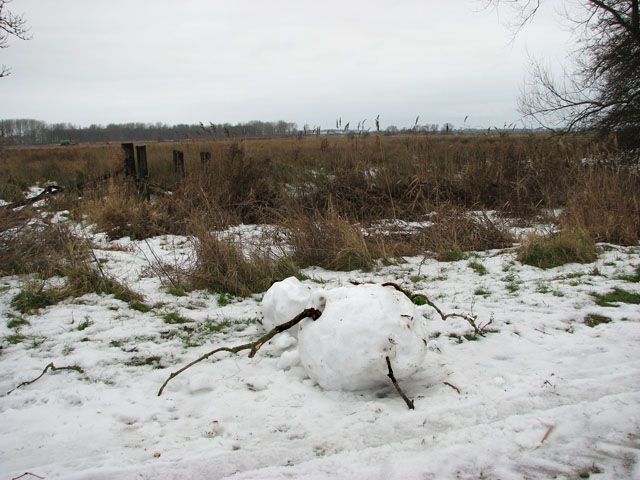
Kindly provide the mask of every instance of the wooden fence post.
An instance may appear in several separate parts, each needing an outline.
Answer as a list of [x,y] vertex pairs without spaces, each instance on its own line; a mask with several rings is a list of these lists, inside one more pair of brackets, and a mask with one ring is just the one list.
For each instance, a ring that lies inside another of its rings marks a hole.
[[211,159],[211,152],[207,151],[201,151],[200,154],[201,164],[204,166],[209,164]]
[[177,150],[173,150],[173,154],[174,172],[178,175],[180,179],[184,179],[185,175],[184,152]]
[[149,171],[148,168],[146,146],[142,145],[143,146],[136,146],[137,168],[138,175],[137,176],[138,189],[141,195],[142,195],[148,200],[150,197],[150,195],[147,182],[148,182]]
[[138,176],[137,174],[139,180],[144,180],[148,179],[149,173],[147,160],[146,145],[136,146],[137,166]]
[[136,177],[136,170],[134,152],[134,143],[122,143],[121,146],[125,154],[124,165],[124,169],[125,177]]

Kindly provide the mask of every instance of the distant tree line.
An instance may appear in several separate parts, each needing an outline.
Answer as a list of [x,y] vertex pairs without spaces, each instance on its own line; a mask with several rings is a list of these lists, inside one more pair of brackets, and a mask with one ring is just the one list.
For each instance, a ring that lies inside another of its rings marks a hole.
[[193,139],[214,139],[256,137],[276,137],[294,135],[299,132],[296,123],[281,121],[274,122],[252,121],[233,125],[228,123],[220,124],[209,123],[168,125],[161,123],[134,123],[99,125],[94,124],[86,127],[80,127],[67,123],[57,123],[49,124],[43,121],[31,119],[0,119],[0,144],[43,144],[60,143],[69,141],[74,143],[85,142],[153,141],[169,141]]

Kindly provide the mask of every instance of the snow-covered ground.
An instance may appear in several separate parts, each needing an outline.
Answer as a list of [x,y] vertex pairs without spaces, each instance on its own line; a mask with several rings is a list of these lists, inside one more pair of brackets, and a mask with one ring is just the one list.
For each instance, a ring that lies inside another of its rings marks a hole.
[[[261,296],[236,300],[203,291],[175,297],[162,288],[154,263],[154,254],[170,263],[189,261],[190,253],[186,238],[165,236],[141,242],[101,242],[96,254],[110,273],[145,296],[152,309],[144,314],[113,298],[91,294],[22,317],[8,305],[21,286],[20,278],[0,278],[0,479],[11,479],[28,472],[49,479],[294,479],[337,478],[360,479],[468,479],[577,478],[640,479],[640,310],[637,305],[597,306],[592,295],[620,287],[640,294],[640,284],[622,280],[640,264],[640,248],[606,246],[594,265],[568,265],[546,271],[518,264],[513,250],[481,252],[466,260],[449,263],[418,257],[370,273],[326,271],[318,268],[306,269],[304,284],[315,290],[350,285],[349,281],[398,283],[409,290],[426,294],[445,311],[473,311],[481,323],[494,319],[486,336],[473,338],[470,326],[462,319],[441,320],[428,305],[416,307],[423,318],[429,347],[421,368],[401,385],[416,405],[410,411],[390,383],[376,389],[353,392],[326,391],[309,379],[297,360],[293,336],[277,337],[251,360],[244,352],[234,356],[225,353],[199,364],[172,380],[161,397],[156,394],[169,373],[219,345],[235,346],[258,338]],[[85,372],[49,372],[34,383],[5,394],[22,382],[36,378],[51,361],[58,367],[77,365]],[[584,322],[593,313],[612,320],[592,327]],[[19,318],[30,324],[10,329],[7,322]]]

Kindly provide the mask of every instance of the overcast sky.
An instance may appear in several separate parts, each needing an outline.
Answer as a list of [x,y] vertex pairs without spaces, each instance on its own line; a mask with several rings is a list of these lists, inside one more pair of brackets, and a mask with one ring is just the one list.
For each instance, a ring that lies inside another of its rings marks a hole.
[[483,0],[176,0],[14,0],[9,6],[14,13],[24,13],[34,38],[27,42],[12,39],[9,49],[0,50],[0,63],[12,67],[12,75],[0,80],[0,118],[34,118],[52,122],[69,122],[80,125],[117,122],[213,123],[279,119],[330,128],[338,117],[355,124],[380,114],[382,127],[411,125],[418,114],[421,124],[450,122],[460,127],[468,114],[467,126],[479,127],[498,126],[518,120],[516,101],[527,75],[528,54],[562,63],[573,44],[552,1],[544,4],[535,21],[514,39],[506,25],[510,11],[482,10]]

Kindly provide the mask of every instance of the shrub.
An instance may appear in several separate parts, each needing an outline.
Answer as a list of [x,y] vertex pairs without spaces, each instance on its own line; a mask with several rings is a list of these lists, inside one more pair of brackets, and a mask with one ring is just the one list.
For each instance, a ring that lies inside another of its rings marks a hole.
[[289,242],[293,248],[293,258],[300,266],[318,266],[332,270],[349,271],[358,269],[365,270],[371,270],[375,264],[375,259],[372,247],[366,240],[361,228],[352,224],[344,219],[330,206],[328,212],[324,215],[316,211],[313,215],[307,216],[303,213],[299,213],[285,222],[290,236]]
[[620,288],[614,288],[613,291],[603,294],[594,293],[592,294],[599,306],[608,307],[617,307],[616,303],[640,304],[640,294],[627,291]]
[[114,279],[106,275],[101,271],[93,268],[89,262],[83,260],[71,265],[65,265],[62,274],[66,276],[66,283],[63,287],[46,288],[45,282],[30,282],[11,300],[11,306],[22,313],[30,313],[35,310],[56,304],[65,299],[78,297],[90,293],[112,295],[117,299],[129,304],[131,308],[140,311],[148,311],[149,307],[144,304],[142,295],[138,294]]
[[563,215],[563,223],[571,225],[580,225],[596,242],[607,242],[624,245],[636,245],[640,240],[640,177],[627,167],[616,169],[604,167],[594,167],[585,170],[578,184],[571,192],[567,201],[567,207]]
[[534,234],[529,236],[519,249],[517,259],[522,263],[545,269],[556,267],[568,263],[591,263],[597,259],[597,250],[593,241],[584,230],[575,227],[561,230],[557,233],[546,236]]
[[196,234],[193,239],[195,255],[194,267],[182,272],[183,282],[188,289],[205,289],[238,296],[244,296],[264,291],[270,287],[272,283],[296,274],[298,269],[291,259],[287,258],[274,259],[264,254],[256,254],[246,257],[239,246],[228,240],[224,240],[206,230]]
[[36,274],[42,278],[48,278],[52,276],[61,274],[69,263],[88,256],[88,242],[76,238],[71,233],[68,228],[62,225],[54,225],[25,220],[16,225],[5,217],[6,222],[0,227],[0,275]]
[[436,224],[425,229],[422,235],[425,249],[436,252],[438,259],[444,261],[456,261],[466,258],[463,252],[484,250],[511,246],[513,242],[513,237],[503,225],[490,219],[487,215],[475,215],[452,205],[447,204],[438,208],[434,220]]
[[128,236],[134,239],[143,239],[159,234],[173,232],[172,223],[163,209],[161,202],[154,205],[149,201],[141,198],[131,184],[111,182],[108,187],[107,191],[96,190],[93,194],[95,198],[89,200],[83,208],[90,222],[95,224],[99,231],[106,233],[110,239],[114,239]]

